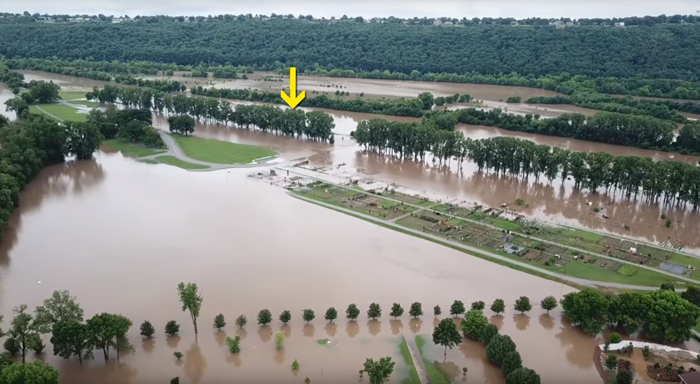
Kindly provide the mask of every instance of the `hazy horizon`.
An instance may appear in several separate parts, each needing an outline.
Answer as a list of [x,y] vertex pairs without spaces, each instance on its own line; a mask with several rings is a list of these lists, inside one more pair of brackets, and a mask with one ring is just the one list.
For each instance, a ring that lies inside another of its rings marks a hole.
[[642,1],[634,2],[627,1],[615,2],[599,0],[577,1],[538,0],[527,2],[512,0],[467,0],[459,1],[435,0],[429,3],[422,1],[389,1],[381,2],[366,0],[357,0],[353,2],[335,2],[319,0],[299,0],[295,2],[276,0],[262,0],[239,3],[234,1],[216,0],[202,0],[195,2],[180,0],[173,0],[166,2],[148,2],[133,0],[103,0],[99,1],[75,0],[68,2],[57,2],[45,0],[5,0],[0,7],[0,12],[20,13],[25,12],[45,14],[100,14],[120,16],[153,15],[180,15],[257,14],[311,14],[316,17],[340,17],[344,14],[349,16],[378,17],[394,16],[403,18],[412,17],[513,17],[518,19],[532,17],[555,18],[561,17],[580,18],[640,16],[652,15],[697,14],[700,10],[700,3],[693,0]]

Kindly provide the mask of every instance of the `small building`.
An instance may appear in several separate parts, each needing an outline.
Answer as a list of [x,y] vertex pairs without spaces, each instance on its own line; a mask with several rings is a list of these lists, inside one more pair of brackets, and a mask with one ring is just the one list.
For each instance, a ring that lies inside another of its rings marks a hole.
[[433,21],[433,25],[435,26],[439,26],[443,24],[444,23],[440,20],[437,20],[437,19]]
[[454,24],[450,21],[448,21],[443,24],[446,26],[451,26]]
[[680,380],[682,384],[700,384],[700,372],[694,371],[692,371],[679,375]]
[[615,22],[614,25],[614,27],[625,27],[625,22]]

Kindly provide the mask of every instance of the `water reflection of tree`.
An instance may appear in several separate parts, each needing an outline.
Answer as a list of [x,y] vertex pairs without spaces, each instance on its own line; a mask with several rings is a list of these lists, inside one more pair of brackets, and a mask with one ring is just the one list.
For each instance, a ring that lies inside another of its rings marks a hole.
[[381,322],[377,320],[369,320],[367,323],[368,330],[371,335],[375,336],[381,332]]
[[504,322],[503,316],[499,315],[495,315],[490,317],[490,323],[496,326],[499,330],[503,328],[502,327]]
[[59,374],[62,382],[74,384],[93,384],[97,383],[104,384],[129,384],[133,382],[139,372],[126,363],[118,363],[114,360],[104,365],[78,365],[71,361],[64,362],[59,368]]
[[236,367],[240,367],[242,365],[241,354],[242,353],[238,353],[234,354],[229,354],[226,359],[227,362],[232,365]]
[[188,351],[186,351],[184,359],[184,370],[185,374],[189,377],[190,381],[195,384],[199,383],[207,366],[206,361],[203,355],[196,339],[194,343],[193,343]]
[[351,320],[352,321],[348,321],[345,330],[349,337],[352,338],[359,334],[360,329],[359,325],[357,321]]
[[263,342],[267,342],[271,340],[272,335],[272,331],[270,326],[269,325],[265,325],[260,327],[259,328],[257,332],[257,333],[262,343]]
[[291,335],[292,328],[287,324],[285,324],[280,327],[280,331],[284,334],[285,338],[289,338]]
[[177,348],[181,339],[179,335],[173,335],[175,336],[170,336],[166,337],[166,341],[168,346],[173,349]]
[[151,339],[146,339],[142,341],[142,348],[144,352],[148,354],[152,353],[155,347],[155,339],[149,338]]
[[449,361],[441,362],[435,361],[434,363],[440,372],[446,379],[448,383],[452,383],[456,379],[459,374],[460,368],[454,363]]
[[241,340],[244,340],[247,336],[247,332],[245,328],[240,328],[235,332],[236,336],[239,336]]
[[559,333],[556,334],[556,338],[559,339],[560,343],[564,349],[568,361],[577,366],[583,368],[589,368],[593,366],[593,362],[591,358],[594,350],[598,345],[595,338],[582,332],[579,328],[572,326],[566,318],[562,318],[562,325],[559,329]]
[[337,324],[333,323],[327,323],[325,327],[326,334],[330,337],[334,337],[336,335],[337,331]]
[[222,331],[217,331],[214,333],[215,337],[215,340],[218,346],[223,347],[225,343],[225,338],[226,340],[227,335],[225,331],[221,330]]
[[63,196],[70,193],[76,195],[96,186],[104,180],[104,171],[101,165],[94,160],[88,160],[54,165],[44,168],[39,174],[26,188],[20,195],[20,206],[13,212],[0,244],[0,266],[5,267],[9,265],[9,255],[16,243],[18,234],[21,227],[21,219],[23,215],[39,208],[47,198]]
[[409,320],[409,327],[411,332],[415,334],[419,333],[421,329],[422,323],[421,319],[415,318],[414,318]]
[[523,331],[526,330],[530,323],[530,317],[524,314],[517,314],[513,316],[513,319],[516,325],[516,328]]
[[305,324],[303,328],[303,332],[304,336],[309,337],[313,337],[315,333],[315,329],[313,325],[311,324]]
[[283,350],[277,350],[275,353],[275,360],[278,365],[282,365],[284,363],[285,359],[285,351]]
[[403,325],[401,320],[390,320],[390,327],[393,335],[399,335],[403,327]]
[[539,317],[539,322],[545,330],[549,330],[553,329],[554,325],[554,320],[552,316],[548,314],[544,313],[546,314],[541,314]]

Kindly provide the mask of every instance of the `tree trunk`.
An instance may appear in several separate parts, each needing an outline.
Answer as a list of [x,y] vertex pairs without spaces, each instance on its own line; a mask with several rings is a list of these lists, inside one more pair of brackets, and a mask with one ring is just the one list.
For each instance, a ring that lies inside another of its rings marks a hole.
[[195,331],[196,336],[198,333],[198,331],[196,319],[193,318],[193,323]]
[[104,356],[106,362],[107,361],[109,360],[108,347],[103,347],[102,350],[103,348],[103,352]]
[[79,355],[78,356],[80,365],[82,365],[82,352],[77,354]]
[[445,362],[446,360],[447,346],[445,346],[444,358]]

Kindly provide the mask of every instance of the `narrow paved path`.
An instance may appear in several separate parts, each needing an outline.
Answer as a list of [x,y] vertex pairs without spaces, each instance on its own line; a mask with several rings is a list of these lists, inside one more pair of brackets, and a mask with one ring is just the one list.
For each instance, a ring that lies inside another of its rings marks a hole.
[[405,214],[389,220],[387,221],[394,222],[418,213],[424,210],[422,209],[421,209],[411,212]]
[[205,169],[188,169],[188,171],[201,172],[213,171],[234,168],[250,168],[270,166],[270,163],[276,160],[276,156],[259,160],[259,162],[255,160],[251,163],[247,164],[226,164],[214,163],[193,159],[185,154],[171,135],[161,130],[159,130],[162,139],[168,149],[167,151],[152,155],[137,158],[140,160],[148,160],[159,161],[155,158],[162,156],[173,156],[180,160],[190,163],[210,167]]
[[[319,205],[373,222],[377,223],[417,235],[421,237],[427,238],[434,242],[460,249],[468,253],[481,255],[487,258],[499,260],[514,265],[579,285],[591,287],[604,287],[620,289],[625,289],[649,291],[655,291],[659,287],[642,286],[589,280],[570,276],[538,268],[535,266],[497,254],[424,232],[408,227],[399,225],[393,222],[385,220],[346,208],[337,206],[296,194],[290,192],[291,196],[312,203]],[[678,293],[684,291],[684,289],[677,289]]]
[[420,380],[421,384],[429,384],[431,383],[427,374],[427,370],[423,359],[419,349],[415,341],[415,335],[410,334],[404,334],[403,337],[406,342],[407,346]]
[[[645,269],[672,277],[677,280],[681,280],[687,282],[696,284],[698,281],[656,268],[631,262],[602,254],[575,247],[562,244],[549,240],[543,239],[518,232],[518,236],[560,247],[601,258],[607,259],[616,262],[633,266],[639,268]],[[443,212],[435,211],[434,209],[404,202],[382,195],[380,197],[386,200],[411,206],[418,209],[422,209],[430,212],[439,213],[440,215],[465,221],[492,229],[501,231],[503,229],[492,225],[460,216],[453,215]],[[341,185],[331,179],[325,179],[309,175],[308,173],[297,172],[290,167],[285,167],[284,170],[288,170],[303,176],[333,184],[336,187],[357,192],[363,193],[367,195],[375,196],[365,191],[361,191]],[[380,220],[388,224],[395,224],[382,220]],[[400,226],[405,230],[407,227]],[[538,269],[537,270],[545,272],[544,270]]]

